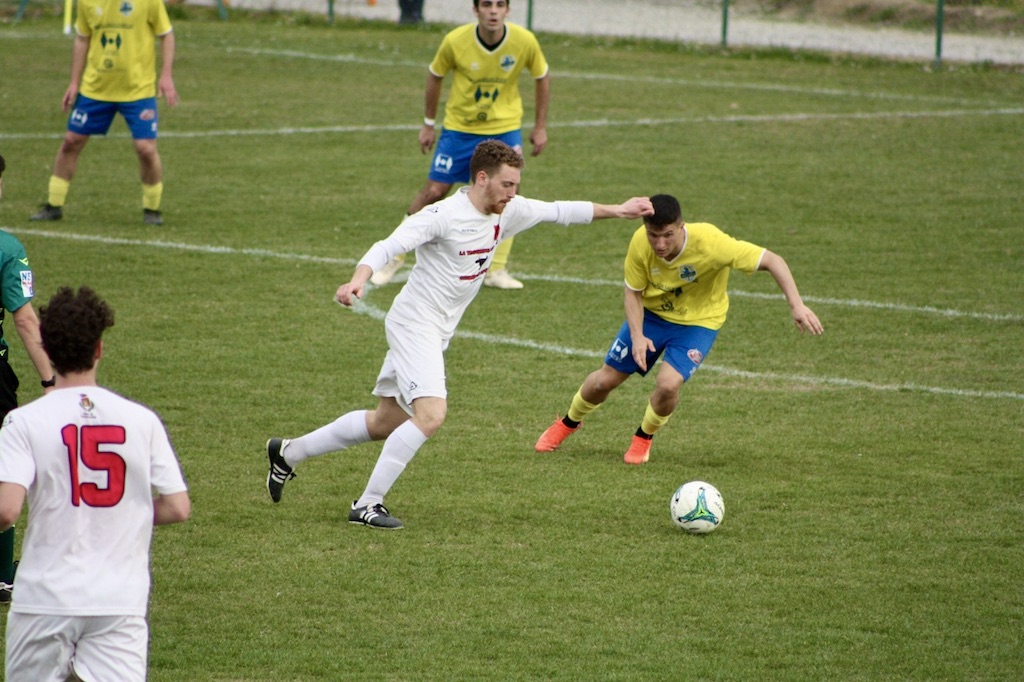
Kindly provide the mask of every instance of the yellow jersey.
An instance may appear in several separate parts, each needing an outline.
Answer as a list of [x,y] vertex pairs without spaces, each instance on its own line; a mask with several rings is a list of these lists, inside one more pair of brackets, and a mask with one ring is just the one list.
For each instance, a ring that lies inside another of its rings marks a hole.
[[506,32],[502,41],[494,49],[488,50],[477,37],[477,22],[454,29],[445,36],[429,68],[431,73],[440,78],[453,71],[453,79],[445,109],[444,128],[465,133],[488,135],[504,133],[522,128],[523,105],[519,87],[519,75],[525,68],[536,80],[548,74],[548,65],[534,34],[521,26],[505,23]]
[[699,326],[715,330],[720,329],[725,321],[729,303],[727,289],[730,269],[736,269],[750,274],[758,270],[765,249],[748,242],[735,239],[708,222],[684,224],[685,236],[684,246],[676,258],[669,262],[658,257],[649,244],[645,227],[641,226],[634,234],[629,245],[625,262],[625,283],[628,288],[641,293],[644,307],[669,322]]
[[155,37],[169,34],[172,29],[163,0],[79,0],[76,30],[79,35],[90,39],[87,61],[79,92],[89,98],[111,102],[128,102],[156,96],[156,56]]

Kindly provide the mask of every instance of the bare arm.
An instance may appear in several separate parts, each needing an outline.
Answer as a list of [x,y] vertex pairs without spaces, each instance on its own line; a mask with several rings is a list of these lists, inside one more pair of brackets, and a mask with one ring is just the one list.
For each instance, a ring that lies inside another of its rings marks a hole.
[[17,331],[33,364],[40,376],[41,380],[50,380],[54,375],[54,371],[49,359],[43,348],[39,330],[39,321],[31,302],[27,302],[20,308],[12,313]]
[[159,495],[154,498],[154,525],[163,525],[184,522],[190,517],[191,509],[191,503],[188,493],[184,491],[167,495]]
[[801,332],[807,331],[816,335],[823,333],[823,327],[815,314],[802,301],[792,274],[784,258],[766,249],[758,270],[767,270],[774,278],[789,304],[793,321]]
[[535,80],[535,123],[530,135],[530,140],[533,147],[532,156],[538,156],[547,145],[546,122],[550,97],[550,75],[546,75],[542,78]]
[[175,56],[176,41],[173,30],[161,37],[161,68],[158,80],[158,86],[157,97],[163,96],[168,105],[172,107],[176,106],[180,99],[173,81],[173,64]]
[[73,105],[78,95],[81,79],[85,68],[90,42],[90,36],[76,35],[73,44],[71,70],[69,84],[62,99],[62,110],[67,113]]
[[[428,71],[425,87],[424,106],[424,118],[432,120],[436,119],[443,79]],[[435,126],[424,123],[419,134],[419,141],[422,153],[426,154],[433,146],[435,141]]]
[[368,281],[373,272],[372,267],[365,265],[359,265],[355,268],[351,281],[340,286],[337,291],[335,297],[338,303],[349,308],[353,303],[355,298],[362,298],[366,282]]
[[645,197],[635,197],[619,205],[606,205],[593,203],[593,219],[599,219],[612,218],[635,219],[639,218],[645,215],[654,215],[654,210],[649,198]]
[[21,513],[27,491],[24,487],[18,484],[9,482],[0,482],[0,532],[6,531],[15,524]]
[[644,311],[642,299],[642,292],[633,290],[626,286],[624,298],[624,305],[627,324],[630,332],[633,358],[642,371],[647,371],[647,353],[656,351],[653,342],[643,334],[643,323]]

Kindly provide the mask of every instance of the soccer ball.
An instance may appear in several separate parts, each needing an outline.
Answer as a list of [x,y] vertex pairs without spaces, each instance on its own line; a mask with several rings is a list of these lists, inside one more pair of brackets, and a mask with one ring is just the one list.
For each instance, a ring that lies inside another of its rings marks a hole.
[[725,507],[721,493],[711,484],[701,481],[690,481],[679,487],[672,496],[670,502],[670,511],[673,522],[688,533],[699,534],[709,533],[720,525],[724,517]]

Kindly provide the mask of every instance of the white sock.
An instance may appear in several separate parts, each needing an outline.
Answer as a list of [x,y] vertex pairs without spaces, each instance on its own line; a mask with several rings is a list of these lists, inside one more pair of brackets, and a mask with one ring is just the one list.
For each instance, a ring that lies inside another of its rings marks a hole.
[[359,410],[345,414],[333,422],[301,437],[287,441],[282,454],[287,464],[292,467],[308,458],[338,451],[371,440],[366,424],[366,410]]
[[383,448],[363,493],[356,504],[357,507],[368,506],[382,503],[385,496],[420,448],[428,439],[411,421],[407,421],[400,426],[385,440]]

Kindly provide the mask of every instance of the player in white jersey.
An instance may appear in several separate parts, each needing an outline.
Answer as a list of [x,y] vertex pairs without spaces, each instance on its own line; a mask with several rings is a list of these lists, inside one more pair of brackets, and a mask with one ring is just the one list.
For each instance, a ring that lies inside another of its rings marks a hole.
[[[473,9],[478,21],[458,27],[447,33],[428,68],[424,99],[424,122],[419,134],[420,150],[425,154],[436,146],[426,182],[410,203],[406,214],[416,214],[424,207],[446,197],[455,183],[470,183],[470,161],[476,146],[486,139],[498,139],[523,153],[523,103],[519,87],[520,76],[529,73],[535,85],[534,125],[529,137],[535,157],[547,147],[546,123],[550,97],[550,77],[548,64],[536,36],[525,28],[506,22],[510,12],[510,0],[473,0]],[[506,268],[514,240],[505,239],[494,255],[483,285],[501,289],[522,289],[524,284],[510,275]],[[400,256],[373,272],[370,283],[377,285],[387,284],[404,264],[404,256]],[[444,81],[448,74],[452,76],[440,136],[435,135],[435,120]]]
[[146,679],[148,636],[146,616],[150,585],[149,550],[153,526],[187,520],[191,505],[180,467],[161,421],[151,410],[96,385],[96,366],[103,353],[102,332],[114,324],[113,310],[90,289],[61,287],[39,314],[42,343],[56,371],[56,388],[42,398],[10,412],[0,430],[0,530],[17,521],[27,496],[29,517],[6,634],[6,679],[12,682],[63,681],[67,679],[141,681]]
[[373,392],[379,399],[376,409],[354,411],[298,439],[270,438],[266,447],[270,466],[266,485],[274,503],[280,501],[284,485],[300,461],[372,440],[386,441],[363,494],[352,504],[348,521],[377,528],[401,528],[403,524],[383,506],[384,497],[424,442],[445,422],[447,403],[443,354],[465,310],[480,289],[499,242],[545,221],[566,225],[606,218],[636,218],[654,213],[649,199],[637,197],[617,206],[575,201],[544,202],[518,197],[523,158],[501,141],[489,140],[479,144],[471,160],[471,185],[406,219],[388,238],[373,245],[359,263],[350,282],[339,286],[335,299],[346,307],[362,296],[371,274],[396,256],[415,249],[417,262],[385,319],[385,330],[389,348]]

